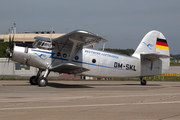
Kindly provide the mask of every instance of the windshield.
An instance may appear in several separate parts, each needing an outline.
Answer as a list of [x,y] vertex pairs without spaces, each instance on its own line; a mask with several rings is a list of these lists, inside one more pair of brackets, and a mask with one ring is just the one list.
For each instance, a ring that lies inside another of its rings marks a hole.
[[36,42],[35,40],[33,44],[32,44],[34,48],[47,49],[49,50],[52,49],[52,45],[51,42],[47,42],[40,40],[36,40]]

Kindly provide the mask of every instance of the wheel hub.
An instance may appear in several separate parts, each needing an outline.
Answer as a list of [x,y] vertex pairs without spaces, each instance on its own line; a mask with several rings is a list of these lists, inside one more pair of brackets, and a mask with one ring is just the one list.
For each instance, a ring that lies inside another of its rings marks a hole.
[[41,79],[40,82],[41,85],[45,85],[46,83],[47,82],[43,79]]

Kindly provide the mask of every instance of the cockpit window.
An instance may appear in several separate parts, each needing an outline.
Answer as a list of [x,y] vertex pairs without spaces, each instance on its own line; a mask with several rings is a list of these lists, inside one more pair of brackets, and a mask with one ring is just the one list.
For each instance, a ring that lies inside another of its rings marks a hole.
[[51,50],[53,47],[54,46],[50,43],[52,42],[48,42],[40,40],[36,40],[36,42],[35,40],[33,44],[32,44],[34,48],[37,48]]

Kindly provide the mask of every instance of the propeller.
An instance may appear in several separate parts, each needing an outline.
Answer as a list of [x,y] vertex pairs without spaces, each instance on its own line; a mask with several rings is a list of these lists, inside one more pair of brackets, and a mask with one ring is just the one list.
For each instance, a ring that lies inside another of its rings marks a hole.
[[8,64],[10,59],[11,58],[13,53],[13,49],[14,45],[13,46],[14,40],[14,34],[11,40],[11,35],[9,35],[9,47],[10,48],[6,49],[6,51],[8,58]]
[[9,49],[10,47],[10,52],[13,52],[14,40],[14,34],[11,42],[11,36],[9,40],[10,40]]

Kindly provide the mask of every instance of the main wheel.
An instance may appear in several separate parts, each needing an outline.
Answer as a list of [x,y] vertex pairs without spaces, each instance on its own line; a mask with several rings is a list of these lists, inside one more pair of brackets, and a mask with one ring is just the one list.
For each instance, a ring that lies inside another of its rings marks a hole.
[[141,85],[146,85],[147,84],[146,80],[141,80]]
[[38,80],[38,85],[41,87],[45,87],[48,83],[47,79],[44,77],[40,77]]
[[36,76],[32,76],[29,80],[30,84],[33,85],[37,85],[38,84],[37,81]]

